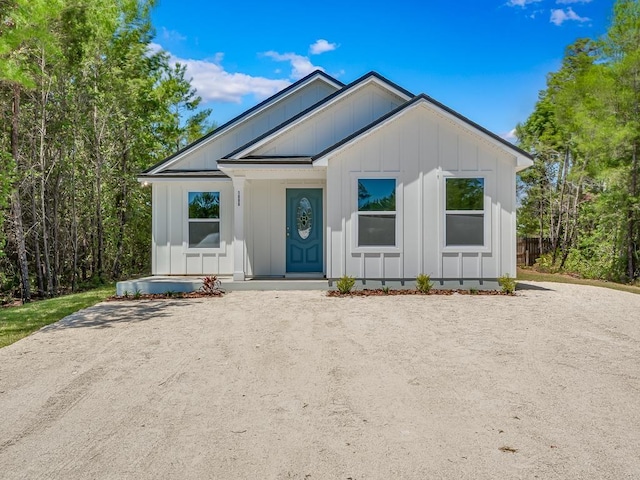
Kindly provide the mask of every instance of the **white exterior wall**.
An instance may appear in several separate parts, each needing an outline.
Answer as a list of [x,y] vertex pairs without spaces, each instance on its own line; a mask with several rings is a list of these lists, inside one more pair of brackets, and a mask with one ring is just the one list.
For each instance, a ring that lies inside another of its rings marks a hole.
[[275,104],[247,120],[223,133],[211,142],[204,142],[201,148],[196,147],[179,161],[179,169],[184,170],[210,170],[217,169],[217,161],[221,158],[287,120],[336,91],[334,87],[321,80],[316,80],[307,86],[279,101]]
[[[247,260],[244,271],[250,276],[283,276],[286,272],[286,188],[325,188],[326,181],[314,179],[285,179],[281,180],[248,180],[246,191],[250,193],[247,197],[246,222]],[[323,228],[326,223],[326,204],[323,207]],[[326,203],[326,196],[323,192],[323,201]]]
[[348,94],[335,103],[328,106],[323,110],[304,120],[258,148],[249,153],[253,155],[314,155],[319,153],[379,118],[404,103],[406,101],[374,83],[369,83]]
[[[327,277],[336,278],[346,274],[357,278],[386,279],[414,278],[421,272],[442,279],[494,279],[505,273],[515,276],[515,158],[423,105],[418,105],[328,159],[327,172],[327,208],[328,212]],[[445,247],[444,179],[446,175],[480,177],[485,178],[485,228],[489,228],[489,241],[485,247]],[[397,213],[397,248],[357,247],[354,238],[357,204],[357,178],[377,177],[397,179],[396,201]]]
[[[152,184],[153,233],[152,238],[152,275],[192,275],[231,274],[233,270],[233,186],[230,180],[218,181],[177,181],[157,182]],[[188,249],[188,202],[187,198],[188,192],[201,192],[204,191],[220,191],[220,229],[221,245],[219,249]]]

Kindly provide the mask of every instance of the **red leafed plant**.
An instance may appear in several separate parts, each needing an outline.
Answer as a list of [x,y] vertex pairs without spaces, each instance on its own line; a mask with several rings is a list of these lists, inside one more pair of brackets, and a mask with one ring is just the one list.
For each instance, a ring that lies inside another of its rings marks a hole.
[[224,293],[221,287],[221,282],[216,275],[211,276],[207,276],[203,278],[203,283],[200,289],[201,292],[207,295],[218,296],[222,295]]

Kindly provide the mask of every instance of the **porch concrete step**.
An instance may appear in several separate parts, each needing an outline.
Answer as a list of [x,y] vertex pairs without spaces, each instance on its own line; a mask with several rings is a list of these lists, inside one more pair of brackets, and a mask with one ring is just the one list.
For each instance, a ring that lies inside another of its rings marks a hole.
[[[141,294],[161,294],[169,292],[180,293],[194,292],[200,289],[203,282],[201,277],[150,276],[116,283],[116,295],[120,296],[129,295],[135,295],[137,291]],[[233,281],[231,276],[220,276],[221,288],[225,291],[276,290],[329,290],[329,285],[327,279],[298,279],[270,278],[248,279],[244,281]]]

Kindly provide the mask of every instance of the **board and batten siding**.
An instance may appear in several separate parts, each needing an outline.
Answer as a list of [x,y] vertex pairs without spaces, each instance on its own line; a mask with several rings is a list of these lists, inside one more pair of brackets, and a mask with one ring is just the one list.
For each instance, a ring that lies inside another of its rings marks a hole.
[[203,147],[194,149],[185,155],[178,165],[181,170],[215,170],[219,159],[291,118],[336,91],[336,88],[321,80],[317,80],[286,97],[271,107],[266,109],[216,137],[212,142],[204,142]]
[[[494,279],[507,273],[515,277],[515,157],[422,104],[417,106],[369,132],[328,159],[327,176],[327,208],[328,212],[327,239],[327,277],[335,279],[347,274],[362,279],[409,279],[423,273],[439,279]],[[488,245],[478,249],[445,247],[444,180],[446,176],[484,177],[485,181],[485,213],[490,230]],[[354,238],[357,204],[357,179],[366,177],[396,178],[397,248],[357,248]]]
[[301,121],[263,145],[250,152],[253,155],[281,156],[294,155],[307,155],[311,156],[319,153],[401,105],[405,100],[374,83],[368,83],[341,98],[310,117]]
[[[233,186],[230,180],[219,181],[185,182],[157,182],[153,184],[152,197],[153,222],[152,229],[152,275],[192,275],[233,274]],[[188,249],[188,211],[187,202],[188,192],[206,192],[215,191],[220,192],[220,227],[221,247],[217,249]]]

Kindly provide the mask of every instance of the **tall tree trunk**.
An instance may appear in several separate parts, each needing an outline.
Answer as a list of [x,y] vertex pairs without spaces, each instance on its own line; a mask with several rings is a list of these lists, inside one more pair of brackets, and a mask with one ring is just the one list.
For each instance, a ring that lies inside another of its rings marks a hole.
[[[39,142],[40,180],[40,194],[41,222],[43,246],[43,257],[45,269],[45,275],[47,295],[51,297],[54,293],[51,268],[49,243],[47,222],[48,218],[46,206],[46,184],[48,176],[45,155],[45,139],[47,126],[46,119],[46,107],[48,99],[48,91],[43,83],[41,90],[40,135]],[[41,54],[41,72],[44,80],[45,62],[43,51]]]
[[71,187],[71,233],[72,255],[72,264],[71,281],[72,291],[75,292],[78,286],[78,251],[79,249],[77,208],[76,203],[77,190],[76,185],[76,141],[74,137],[74,146],[71,158],[71,177],[70,181]]
[[635,209],[637,208],[638,182],[638,141],[636,140],[633,145],[632,156],[631,176],[630,195],[631,198],[627,214],[627,275],[629,280],[632,281],[636,278],[636,264],[635,259],[636,251],[635,244],[636,216]]
[[93,111],[94,115],[93,119],[94,123],[95,145],[96,175],[96,192],[95,215],[97,241],[96,252],[96,273],[101,281],[103,278],[104,230],[101,201],[102,199],[102,169],[103,161],[101,149],[101,137],[98,126],[98,112],[96,106]]
[[[11,199],[12,211],[15,228],[15,238],[21,275],[22,297],[23,302],[31,302],[31,294],[29,278],[28,260],[27,256],[22,218],[22,210],[18,184],[17,184],[12,193]],[[19,166],[18,131],[19,127],[20,103],[20,85],[13,85],[13,91],[12,114],[11,139],[11,149],[13,158],[17,166]]]
[[[45,296],[41,261],[40,242],[40,237],[38,232],[38,228],[34,228],[33,231],[34,256],[36,267],[36,274],[38,289],[38,294],[41,298]],[[32,194],[31,197],[31,207],[34,226],[37,223],[36,192],[35,181],[31,185]]]
[[[121,167],[120,176],[121,190],[116,201],[118,210],[119,229],[117,233],[116,249],[112,272],[113,277],[117,279],[120,275],[122,270],[121,265],[121,260],[123,252],[124,242],[124,235],[127,217],[126,218],[128,189],[127,177],[128,173],[128,148],[126,144],[121,156]],[[126,137],[126,129],[125,125],[125,139]]]
[[59,222],[59,206],[61,177],[57,172],[54,184],[55,187],[52,195],[53,201],[53,207],[51,223],[52,227],[52,239],[53,261],[52,273],[53,285],[53,292],[57,295],[59,291],[60,263],[61,248],[59,242],[60,227]]

